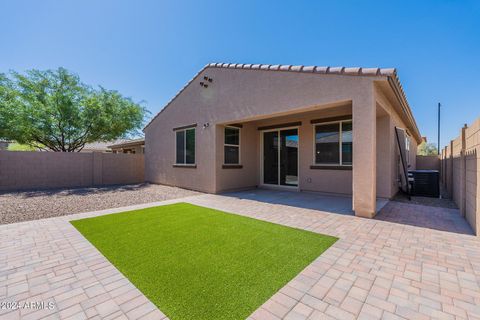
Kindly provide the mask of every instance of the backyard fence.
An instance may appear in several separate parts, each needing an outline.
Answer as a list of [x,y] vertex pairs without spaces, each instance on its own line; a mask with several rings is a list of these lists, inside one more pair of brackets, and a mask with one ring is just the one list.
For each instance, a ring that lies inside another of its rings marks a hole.
[[139,183],[144,182],[144,154],[118,154],[94,152],[90,153],[37,152],[24,152],[0,151],[0,191],[10,191],[40,189],[84,187],[123,184]]
[[434,155],[423,156],[421,155],[417,155],[416,158],[416,169],[419,170],[436,170],[440,171],[440,156]]
[[480,235],[480,159],[479,155],[480,151],[480,117],[469,126],[465,125],[461,130],[460,136],[450,142],[441,152],[441,182],[445,191],[450,195],[477,235]]

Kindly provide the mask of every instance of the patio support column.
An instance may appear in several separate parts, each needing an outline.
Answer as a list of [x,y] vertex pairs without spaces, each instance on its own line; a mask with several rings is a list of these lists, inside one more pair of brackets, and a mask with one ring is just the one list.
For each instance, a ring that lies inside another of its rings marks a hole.
[[353,134],[353,208],[355,215],[368,218],[374,218],[376,211],[376,108],[373,86],[365,94],[360,96],[353,100],[352,104]]

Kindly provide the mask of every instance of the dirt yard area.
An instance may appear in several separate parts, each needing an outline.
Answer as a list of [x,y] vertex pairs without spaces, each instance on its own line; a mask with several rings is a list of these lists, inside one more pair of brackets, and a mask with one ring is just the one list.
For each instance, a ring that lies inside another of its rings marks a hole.
[[159,185],[147,184],[140,184],[138,185],[128,185],[107,187],[91,188],[63,189],[6,193],[0,193],[0,224],[5,224],[23,221],[40,219],[71,214],[132,205],[178,198],[200,194],[200,193],[184,189]]

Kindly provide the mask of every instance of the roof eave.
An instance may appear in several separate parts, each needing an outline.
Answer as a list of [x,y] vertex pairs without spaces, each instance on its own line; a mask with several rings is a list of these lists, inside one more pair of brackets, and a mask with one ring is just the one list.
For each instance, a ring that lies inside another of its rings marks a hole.
[[389,83],[402,108],[402,109],[410,123],[413,130],[414,137],[417,143],[421,143],[422,138],[416,122],[408,102],[404,91],[402,87],[399,79],[396,73],[387,77]]
[[339,75],[362,76],[385,76],[390,84],[414,130],[415,137],[417,142],[421,141],[421,136],[402,87],[395,68],[383,68],[339,67],[305,66],[258,64],[244,64],[222,63],[211,63],[206,65],[190,79],[182,89],[178,91],[176,95],[168,102],[162,110],[155,115],[143,129],[143,133],[153,122],[193,81],[196,78],[206,69],[210,67],[215,68],[241,69],[248,70],[264,70],[277,71],[296,72],[307,73],[330,74]]
[[207,64],[189,80],[183,88],[179,90],[175,96],[169,101],[166,104],[147,124],[143,129],[142,131],[145,132],[145,131],[162,112],[179,96],[194,80],[197,76],[201,74],[204,70],[208,68],[211,64]]

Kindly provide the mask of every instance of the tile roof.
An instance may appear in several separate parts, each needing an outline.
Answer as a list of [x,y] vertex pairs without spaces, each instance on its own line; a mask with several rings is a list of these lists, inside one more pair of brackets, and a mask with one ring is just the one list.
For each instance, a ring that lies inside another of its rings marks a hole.
[[131,139],[126,139],[118,140],[113,144],[112,144],[107,147],[111,149],[115,148],[119,148],[125,146],[129,146],[133,145],[144,144],[145,140],[145,138],[141,137],[143,138]]
[[85,144],[84,149],[83,147],[82,151],[109,151],[113,145],[114,146],[140,142],[145,140],[142,136],[142,138],[132,139],[124,139],[122,138],[114,140],[108,141],[97,141],[90,143]]
[[118,142],[125,140],[123,139],[116,139],[118,140],[108,141],[97,141],[85,144],[84,149],[83,147],[82,151],[108,151],[109,149],[109,147],[108,146],[115,143],[120,143]]
[[267,70],[274,71],[297,72],[309,73],[328,74],[354,76],[385,76],[392,80],[394,85],[399,90],[394,94],[398,94],[402,104],[404,103],[403,109],[412,122],[418,136],[421,138],[417,125],[413,116],[404,91],[395,68],[373,68],[351,67],[312,66],[294,65],[282,65],[260,64],[245,64],[223,63],[210,63],[201,69],[165,106],[162,110],[155,115],[145,127],[146,128],[152,123],[165,108],[169,106],[172,101],[201,73],[208,68],[246,69],[247,70]]
[[327,74],[361,75],[366,76],[392,76],[396,75],[396,69],[392,68],[372,68],[350,67],[341,67],[319,66],[288,65],[253,64],[213,63],[207,65],[202,70],[208,67],[239,69],[249,69],[281,71],[304,72]]

